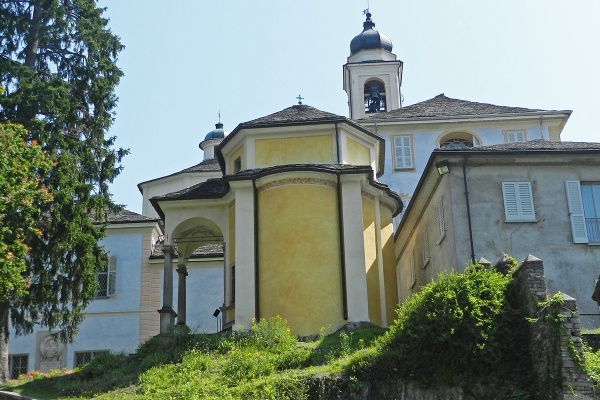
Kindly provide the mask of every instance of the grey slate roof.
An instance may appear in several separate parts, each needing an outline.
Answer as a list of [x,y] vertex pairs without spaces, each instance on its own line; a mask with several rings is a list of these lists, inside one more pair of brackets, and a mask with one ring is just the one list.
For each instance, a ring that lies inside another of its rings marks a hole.
[[198,164],[195,165],[174,173],[172,174],[157,178],[142,182],[137,185],[140,193],[143,193],[141,186],[146,183],[153,182],[162,179],[186,173],[207,172],[214,172],[221,171],[217,158],[212,159],[204,160]]
[[211,158],[213,159],[204,160],[200,163],[188,168],[182,170],[171,175],[176,175],[181,173],[196,172],[201,172],[220,171],[220,166],[219,168],[218,162],[216,158]]
[[433,152],[447,152],[466,151],[470,152],[511,151],[562,151],[585,150],[596,150],[600,151],[600,143],[590,142],[561,142],[549,141],[541,139],[537,139],[531,141],[506,144],[500,144],[470,148],[452,149],[437,149]]
[[107,212],[106,215],[107,222],[112,224],[125,223],[148,222],[157,221],[160,219],[154,218],[150,218],[134,212],[124,209],[117,212]]
[[227,192],[228,188],[222,178],[213,178],[184,189],[166,194],[162,196],[153,197],[151,200],[155,201],[158,200],[180,199],[182,200],[187,199],[210,198],[220,197]]
[[319,110],[313,107],[306,105],[295,105],[275,113],[259,118],[243,123],[244,126],[265,125],[284,123],[289,123],[313,121],[327,121],[345,119],[347,118],[331,113]]
[[[223,256],[223,244],[208,244],[199,247],[195,250],[191,256],[191,258],[200,258],[219,257]],[[159,259],[164,257],[164,253],[162,251],[162,246],[165,241],[160,241],[155,244],[149,259]],[[176,242],[174,246],[174,254],[176,258],[178,255],[178,250]]]
[[491,104],[474,102],[463,100],[450,98],[442,94],[431,99],[398,109],[387,112],[371,115],[368,119],[416,118],[429,117],[474,116],[485,115],[523,113],[548,112],[546,110],[501,106]]

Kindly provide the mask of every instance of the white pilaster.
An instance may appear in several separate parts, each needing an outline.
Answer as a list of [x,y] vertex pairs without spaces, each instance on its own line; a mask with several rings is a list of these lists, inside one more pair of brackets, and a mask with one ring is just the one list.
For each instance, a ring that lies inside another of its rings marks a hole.
[[348,313],[348,322],[354,322],[369,321],[367,287],[365,264],[365,256],[362,217],[362,206],[360,176],[350,176],[346,175],[341,178],[344,237],[344,245],[346,280],[347,301]]
[[236,298],[235,305],[235,326],[241,326],[245,329],[249,329],[252,324],[252,320],[255,316],[255,252],[254,203],[254,195],[252,182],[250,181],[232,183],[235,193],[235,294]]
[[375,197],[375,232],[377,252],[378,275],[379,279],[380,299],[381,314],[382,322],[382,326],[386,327],[388,326],[387,321],[386,308],[384,279],[383,260],[382,245],[381,232],[380,209],[379,197]]

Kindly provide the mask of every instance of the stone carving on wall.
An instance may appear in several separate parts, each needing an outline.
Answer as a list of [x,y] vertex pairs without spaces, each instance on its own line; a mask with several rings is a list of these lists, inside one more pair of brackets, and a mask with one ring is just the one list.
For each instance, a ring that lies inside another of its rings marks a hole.
[[40,339],[38,336],[39,343],[37,359],[39,360],[38,370],[45,373],[55,369],[61,369],[66,367],[66,353],[64,356],[65,344],[61,342],[56,334],[46,334],[48,335]]

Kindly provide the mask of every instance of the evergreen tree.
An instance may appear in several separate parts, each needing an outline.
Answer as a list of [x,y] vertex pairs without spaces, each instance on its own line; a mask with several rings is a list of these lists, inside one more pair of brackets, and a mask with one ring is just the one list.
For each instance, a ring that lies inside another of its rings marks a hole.
[[[108,21],[94,0],[0,0],[0,83],[6,92],[0,98],[0,120],[22,124],[28,131],[27,143],[37,142],[52,161],[52,167],[40,176],[40,181],[54,196],[53,201],[43,205],[35,223],[36,233],[27,235],[25,242],[30,248],[22,275],[29,280],[27,291],[13,291],[11,296],[0,304],[0,316],[8,314],[18,334],[31,333],[36,323],[60,332],[61,340],[73,340],[84,309],[94,296],[96,289],[96,274],[107,265],[106,255],[98,242],[104,235],[103,227],[105,210],[114,208],[108,186],[121,171],[120,163],[127,150],[113,148],[116,137],[108,137],[107,131],[113,121],[117,98],[113,92],[123,74],[116,64],[118,54],[123,48],[118,37],[107,28]],[[6,377],[8,336],[0,339],[0,382]],[[2,329],[6,332],[9,320],[4,317]]]

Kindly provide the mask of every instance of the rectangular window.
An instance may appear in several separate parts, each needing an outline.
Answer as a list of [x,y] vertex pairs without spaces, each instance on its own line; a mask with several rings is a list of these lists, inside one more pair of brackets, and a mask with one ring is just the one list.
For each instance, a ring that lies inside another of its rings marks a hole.
[[422,234],[422,241],[423,261],[422,268],[425,268],[429,262],[430,259],[429,244],[427,226],[425,226],[423,231]]
[[588,243],[600,243],[600,184],[581,184],[581,190],[584,214],[588,239]]
[[600,183],[581,183],[578,181],[565,181],[568,204],[568,208],[574,243],[587,243],[600,244]]
[[395,164],[395,169],[412,169],[413,167],[412,151],[411,136],[395,136],[393,139],[394,156]]
[[525,131],[521,130],[516,130],[518,131],[504,131],[505,135],[506,143],[526,142],[526,138]]
[[436,208],[437,223],[438,233],[438,244],[445,235],[445,220],[444,213],[443,198],[439,198]]
[[535,214],[532,193],[531,182],[502,182],[502,187],[506,222],[535,222]]
[[104,298],[112,296],[116,294],[117,262],[117,256],[111,256],[106,269],[97,275],[98,289],[96,296],[98,298]]
[[18,379],[19,376],[27,373],[28,369],[28,355],[9,355],[9,369],[10,379]]
[[95,358],[101,355],[109,354],[111,352],[107,350],[102,350],[98,351],[92,351],[74,352],[74,368],[79,368],[93,360]]
[[416,283],[416,278],[415,263],[414,250],[411,254],[409,261],[410,275],[410,279],[409,288],[412,288]]

